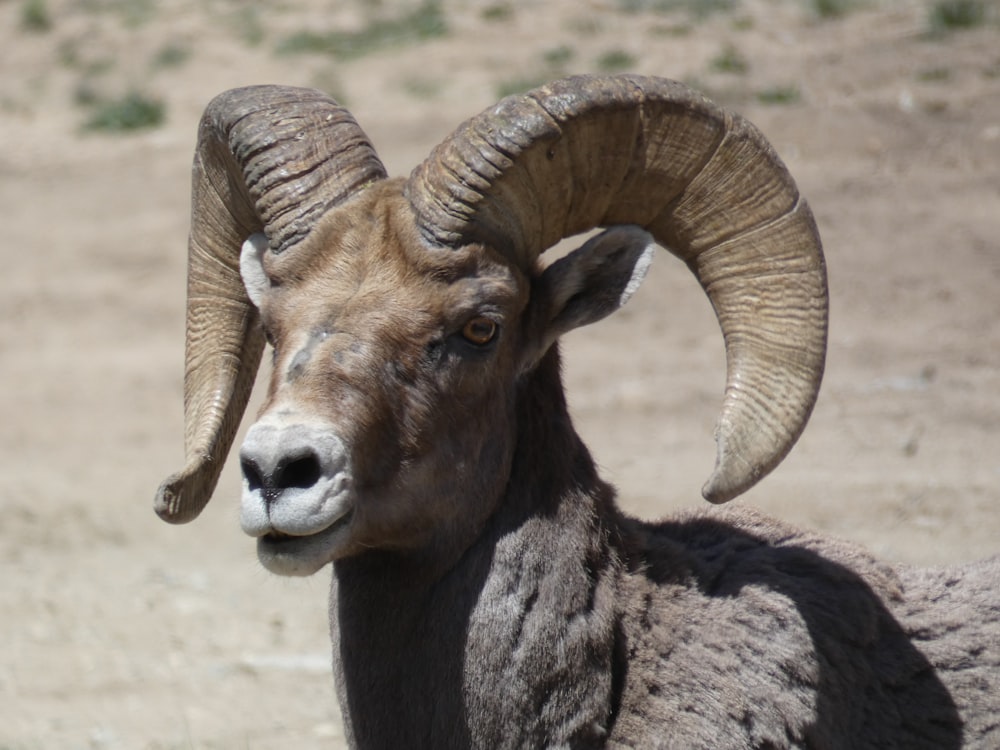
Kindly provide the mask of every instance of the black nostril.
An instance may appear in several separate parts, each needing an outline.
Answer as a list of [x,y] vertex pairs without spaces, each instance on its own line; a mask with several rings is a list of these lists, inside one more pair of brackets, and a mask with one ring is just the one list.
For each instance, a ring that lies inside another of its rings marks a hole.
[[275,472],[273,483],[278,491],[291,488],[308,489],[317,483],[321,475],[321,469],[318,457],[313,452],[279,466]]
[[262,475],[255,462],[249,459],[243,459],[241,462],[241,468],[243,475],[246,480],[251,491],[256,491],[261,489],[264,483]]
[[241,457],[240,465],[249,491],[255,493],[259,492],[267,503],[275,502],[287,489],[308,489],[314,487],[322,478],[322,465],[318,455],[310,448],[299,447],[275,462],[266,460],[262,463],[259,457],[248,453]]

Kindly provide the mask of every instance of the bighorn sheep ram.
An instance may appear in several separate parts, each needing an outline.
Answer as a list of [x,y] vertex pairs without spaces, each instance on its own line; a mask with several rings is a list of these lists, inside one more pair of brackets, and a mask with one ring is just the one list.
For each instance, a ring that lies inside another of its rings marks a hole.
[[[750,487],[783,458],[807,422],[824,367],[827,319],[825,267],[814,219],[782,163],[754,126],[674,82],[636,76],[572,77],[505,100],[460,126],[406,179],[389,179],[367,138],[347,111],[317,91],[267,86],[227,91],[211,102],[201,122],[194,171],[189,263],[185,397],[187,466],[160,486],[155,510],[170,523],[189,522],[206,506],[235,435],[267,338],[274,350],[268,397],[239,454],[243,472],[242,524],[268,570],[305,576],[333,563],[330,615],[337,688],[349,740],[354,747],[919,748],[1000,747],[1000,565],[997,560],[946,570],[920,570],[880,563],[854,546],[797,530],[744,508],[707,511],[653,524],[623,516],[571,423],[562,388],[556,340],[564,332],[602,318],[622,305],[642,279],[655,241],[686,261],[714,305],[726,342],[729,375],[717,431],[718,459],[704,496],[720,504]],[[608,229],[543,270],[538,257],[561,238],[600,226]]]

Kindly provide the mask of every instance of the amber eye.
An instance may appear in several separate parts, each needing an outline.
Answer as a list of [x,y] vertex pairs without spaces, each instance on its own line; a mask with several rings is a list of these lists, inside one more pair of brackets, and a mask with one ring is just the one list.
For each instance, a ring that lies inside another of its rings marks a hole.
[[484,346],[493,340],[498,330],[498,326],[494,321],[487,317],[483,316],[477,316],[468,321],[462,329],[462,336],[470,343],[477,346]]

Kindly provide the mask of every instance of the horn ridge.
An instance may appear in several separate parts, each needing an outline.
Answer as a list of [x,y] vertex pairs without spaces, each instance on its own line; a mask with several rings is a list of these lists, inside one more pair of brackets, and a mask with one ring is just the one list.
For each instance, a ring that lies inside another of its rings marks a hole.
[[348,111],[317,90],[278,86],[254,86],[222,92],[209,103],[201,119],[192,173],[192,216],[189,243],[184,403],[186,466],[161,484],[153,504],[162,519],[175,523],[189,522],[199,514],[211,496],[249,398],[265,343],[257,312],[247,296],[239,271],[240,248],[249,235],[264,231],[274,253],[289,252],[302,242],[323,214],[369,184],[387,176],[369,140]]
[[715,309],[727,346],[727,385],[717,429],[718,456],[715,471],[702,493],[713,502],[723,502],[746,490],[776,466],[798,438],[811,412],[823,372],[827,331],[827,284],[821,245],[811,211],[774,149],[752,124],[675,81],[634,75],[578,76],[555,81],[521,96],[512,96],[464,123],[412,172],[405,190],[425,240],[447,247],[482,241],[528,268],[545,249],[567,236],[601,226],[638,223],[693,270]]

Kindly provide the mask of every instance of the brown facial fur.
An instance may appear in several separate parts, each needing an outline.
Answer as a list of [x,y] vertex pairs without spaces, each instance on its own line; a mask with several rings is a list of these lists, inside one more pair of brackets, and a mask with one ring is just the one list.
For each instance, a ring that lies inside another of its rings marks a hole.
[[[262,412],[325,423],[337,432],[349,448],[357,497],[349,552],[362,547],[417,548],[433,542],[431,536],[472,538],[501,493],[511,460],[513,391],[524,345],[521,321],[528,301],[528,280],[520,270],[479,245],[456,250],[427,248],[412,229],[411,210],[400,194],[401,182],[387,181],[371,187],[329,215],[294,257],[269,256],[264,265],[273,286],[261,305],[262,320],[275,352],[269,390]],[[462,338],[466,323],[480,316],[497,323],[498,333],[489,344],[478,346]],[[458,497],[477,498],[478,507],[455,501]],[[456,524],[469,532],[456,535]]]

